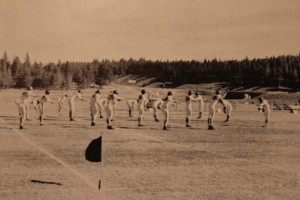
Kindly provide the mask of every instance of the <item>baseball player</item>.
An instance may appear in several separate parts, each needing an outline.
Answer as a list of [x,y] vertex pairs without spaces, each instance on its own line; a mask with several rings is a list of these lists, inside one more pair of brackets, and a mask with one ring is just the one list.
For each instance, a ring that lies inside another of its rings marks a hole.
[[118,100],[119,101],[124,100],[124,99],[118,96],[118,93],[116,89],[115,91],[114,91],[110,94],[109,95],[107,101],[106,112],[107,110],[107,129],[113,129],[112,124],[111,122],[114,114],[114,106]]
[[151,100],[153,101],[152,104],[153,114],[155,122],[159,122],[159,120],[157,116],[159,108],[160,109],[161,109],[163,102],[163,101],[160,97],[160,99],[159,98]]
[[260,111],[264,112],[265,120],[265,125],[262,127],[268,127],[270,115],[271,109],[269,103],[262,97],[259,98],[259,104],[260,102],[258,109]]
[[162,111],[164,115],[164,117],[165,117],[163,130],[169,130],[168,126],[169,124],[169,104],[172,103],[172,104],[177,103],[181,103],[179,102],[175,100],[174,100],[172,92],[169,91],[166,97],[162,99],[163,102],[162,107]]
[[24,122],[26,117],[26,113],[27,111],[26,106],[28,102],[28,99],[29,95],[27,91],[25,92],[23,92],[20,98],[16,99],[15,102],[18,108],[20,119],[20,124],[19,128],[22,129],[24,128]]
[[149,94],[145,92],[147,91],[144,89],[142,89],[137,101],[138,107],[138,115],[139,113],[138,120],[138,126],[144,126],[143,122],[144,114],[144,113],[146,109],[146,104],[147,104],[149,100],[148,101]]
[[191,127],[190,123],[190,119],[192,115],[193,110],[192,105],[192,101],[197,101],[197,99],[193,97],[193,95],[192,91],[188,91],[188,94],[185,99],[186,101],[186,127]]
[[215,130],[214,126],[213,125],[213,121],[216,109],[217,108],[215,108],[217,104],[219,101],[219,100],[218,96],[213,96],[212,100],[209,106],[208,121],[208,129],[211,130]]
[[138,103],[137,100],[136,100],[130,99],[132,100],[128,100],[127,103],[129,113],[129,117],[133,117],[132,112],[134,111],[135,107]]
[[36,105],[34,101],[35,96],[36,97],[33,92],[33,88],[32,86],[28,86],[26,90],[28,94],[28,100],[27,100],[25,105],[26,113],[26,120],[30,120],[30,106],[33,105],[33,107],[37,112],[37,108]]
[[223,122],[228,122],[231,116],[232,108],[232,106],[230,102],[224,99],[219,99],[219,101],[223,106],[223,110],[227,117],[225,121]]
[[66,94],[64,95],[63,95],[60,97],[59,97],[57,101],[58,105],[58,112],[59,114],[57,115],[61,116],[61,110],[62,110],[64,105],[64,101],[67,99],[68,95]]
[[47,89],[45,92],[45,95],[41,97],[41,98],[37,100],[37,106],[39,114],[40,125],[42,126],[43,124],[44,108],[44,103],[48,102],[53,104],[55,103],[50,97],[50,93]]
[[107,98],[103,98],[99,97],[99,101],[98,99],[97,104],[99,111],[99,116],[100,118],[104,118],[102,114],[103,109],[104,110],[107,103]]
[[77,93],[75,93],[71,96],[70,97],[68,100],[68,104],[69,114],[70,121],[74,121],[75,104],[75,101],[78,100],[85,101],[82,97],[82,95],[81,90],[78,90]]
[[94,93],[96,94],[93,94],[90,100],[90,104],[89,107],[91,115],[91,126],[95,126],[95,120],[97,112],[98,108],[97,110],[99,104],[100,104],[102,103],[98,101],[100,101],[100,91],[98,90]]
[[200,92],[195,92],[196,99],[198,100],[199,112],[199,116],[196,118],[198,119],[202,118],[204,107],[204,101],[201,95],[200,96]]

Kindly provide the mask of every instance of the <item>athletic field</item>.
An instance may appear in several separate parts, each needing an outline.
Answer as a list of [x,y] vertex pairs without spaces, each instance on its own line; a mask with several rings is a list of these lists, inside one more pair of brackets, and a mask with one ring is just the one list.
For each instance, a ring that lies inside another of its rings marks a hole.
[[[264,121],[264,115],[258,112],[255,104],[241,102],[237,103],[232,102],[234,109],[230,123],[224,123],[225,117],[224,113],[217,113],[215,120],[216,131],[207,130],[207,111],[201,120],[196,119],[198,113],[194,111],[191,129],[185,127],[184,96],[187,90],[173,90],[174,96],[183,104],[171,108],[170,122],[172,127],[169,131],[163,131],[163,115],[159,113],[160,122],[154,122],[151,110],[145,113],[145,127],[137,127],[137,113],[135,109],[133,118],[129,118],[126,102],[120,102],[117,106],[117,115],[113,122],[114,130],[107,130],[105,119],[97,119],[95,127],[90,126],[89,101],[94,90],[83,90],[83,97],[88,101],[84,102],[79,101],[76,105],[75,122],[69,122],[66,107],[63,111],[63,116],[57,117],[57,106],[46,102],[44,126],[40,127],[37,114],[31,110],[33,121],[26,121],[24,130],[19,130],[18,112],[14,100],[21,95],[22,90],[2,90],[0,94],[0,170],[1,174],[0,185],[0,199],[98,199],[111,200],[129,199],[182,200],[188,199],[203,200],[227,200],[244,199],[294,200],[299,199],[300,195],[300,114],[296,115],[283,111],[275,111],[271,113],[270,128],[262,128]],[[85,151],[90,142],[102,135],[102,163],[93,163],[85,160]],[[110,90],[117,89],[122,97],[129,99],[136,99],[141,88],[118,86],[111,86],[103,88],[101,96],[106,97]],[[152,89],[151,93],[165,95],[168,90],[160,89]],[[51,98],[56,99],[65,92],[59,91],[52,91]],[[35,90],[35,94],[42,95],[43,91]]]

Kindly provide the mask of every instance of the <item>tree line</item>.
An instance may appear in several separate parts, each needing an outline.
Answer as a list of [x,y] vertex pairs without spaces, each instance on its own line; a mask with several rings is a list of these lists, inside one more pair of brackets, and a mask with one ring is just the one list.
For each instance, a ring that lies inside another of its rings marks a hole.
[[35,88],[44,88],[69,89],[74,83],[79,87],[85,88],[91,84],[103,85],[108,84],[117,76],[131,74],[149,77],[156,77],[159,82],[169,82],[174,86],[188,83],[195,84],[213,82],[228,82],[232,84],[241,85],[271,87],[284,86],[296,89],[299,88],[300,76],[300,55],[284,55],[276,57],[271,57],[255,59],[231,60],[216,60],[218,59],[198,61],[196,60],[187,61],[179,60],[173,61],[147,60],[142,58],[137,60],[131,58],[127,60],[123,59],[117,60],[100,60],[95,59],[91,62],[61,62],[44,64],[36,62],[31,63],[28,52],[22,62],[18,56],[14,57],[12,61],[9,60],[5,51],[0,61],[0,88],[16,87],[17,88],[31,85]]

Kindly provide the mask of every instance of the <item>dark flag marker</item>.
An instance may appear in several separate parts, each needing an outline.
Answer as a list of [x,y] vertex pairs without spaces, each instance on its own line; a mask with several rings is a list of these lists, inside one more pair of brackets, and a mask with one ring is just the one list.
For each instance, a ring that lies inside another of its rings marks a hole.
[[86,161],[87,160],[91,162],[101,162],[102,160],[102,136],[99,137],[99,138],[92,140],[90,144],[88,146],[85,152]]

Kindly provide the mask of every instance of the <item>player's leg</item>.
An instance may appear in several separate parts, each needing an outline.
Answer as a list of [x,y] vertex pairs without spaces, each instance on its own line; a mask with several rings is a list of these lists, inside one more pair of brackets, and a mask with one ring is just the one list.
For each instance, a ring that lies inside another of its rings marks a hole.
[[265,118],[265,123],[264,127],[268,127],[269,123],[270,112],[266,111],[264,112]]
[[169,124],[169,111],[167,110],[164,111],[165,118],[164,122],[164,126],[163,130],[169,130],[168,126]]
[[190,123],[190,119],[192,114],[192,110],[189,108],[187,108],[186,122],[186,127],[191,127]]
[[19,128],[22,129],[24,128],[24,123],[26,115],[26,110],[25,105],[22,105],[22,104],[18,106],[19,108],[20,123],[20,124]]
[[107,129],[113,129],[112,124],[111,122],[112,118],[113,109],[109,107],[107,107]]
[[153,109],[153,114],[155,122],[159,122],[159,119],[157,117],[158,109],[156,104],[154,104]]
[[39,107],[40,107],[39,114],[40,125],[42,126],[43,124],[43,118],[44,112],[44,108],[43,104],[40,104]]

